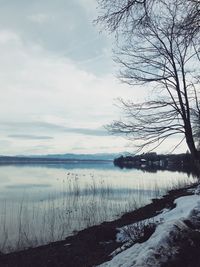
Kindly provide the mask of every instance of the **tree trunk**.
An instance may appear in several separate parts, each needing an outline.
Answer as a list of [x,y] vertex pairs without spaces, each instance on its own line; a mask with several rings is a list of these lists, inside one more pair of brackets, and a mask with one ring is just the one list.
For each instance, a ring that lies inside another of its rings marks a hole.
[[185,132],[186,142],[191,153],[192,158],[196,161],[199,161],[200,163],[200,153],[197,149],[195,145],[195,144],[192,131],[191,125],[190,124],[185,126]]
[[191,163],[191,167],[195,172],[195,173],[199,178],[200,176],[200,151],[197,150],[195,146],[193,138],[192,139],[187,137],[186,136],[186,141],[188,146],[191,153],[191,160],[190,165]]

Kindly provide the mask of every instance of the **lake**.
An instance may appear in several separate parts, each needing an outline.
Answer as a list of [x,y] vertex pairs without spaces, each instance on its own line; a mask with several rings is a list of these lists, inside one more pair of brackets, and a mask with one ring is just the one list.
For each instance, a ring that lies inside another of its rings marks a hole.
[[67,236],[87,227],[120,217],[124,213],[133,210],[150,202],[152,198],[158,197],[170,189],[175,188],[196,182],[196,178],[183,173],[164,171],[159,171],[155,173],[145,172],[141,170],[131,169],[130,170],[114,167],[112,162],[86,163],[73,162],[68,164],[30,165],[12,165],[0,166],[0,251],[7,252],[45,244],[49,242],[63,239]]

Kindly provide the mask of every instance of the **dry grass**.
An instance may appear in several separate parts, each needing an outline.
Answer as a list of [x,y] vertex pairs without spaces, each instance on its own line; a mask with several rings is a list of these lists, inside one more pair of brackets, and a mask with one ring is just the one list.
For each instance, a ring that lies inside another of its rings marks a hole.
[[[78,176],[73,177],[69,176],[66,182],[62,186],[62,190],[51,195],[42,201],[33,202],[29,200],[28,196],[24,196],[19,203],[9,202],[4,202],[3,208],[0,219],[0,251],[5,252],[15,251],[48,243],[53,241],[60,240],[75,232],[90,226],[106,221],[111,220],[124,213],[138,208],[149,202],[151,198],[157,197],[165,193],[166,190],[161,189],[155,184],[151,190],[145,191],[140,188],[136,190],[132,189],[113,188],[112,184],[106,184],[105,181],[96,182],[91,176],[91,182],[82,187],[80,185]],[[139,229],[131,229],[131,235],[136,235]],[[175,187],[169,185],[168,190]],[[182,183],[177,186],[181,187]]]

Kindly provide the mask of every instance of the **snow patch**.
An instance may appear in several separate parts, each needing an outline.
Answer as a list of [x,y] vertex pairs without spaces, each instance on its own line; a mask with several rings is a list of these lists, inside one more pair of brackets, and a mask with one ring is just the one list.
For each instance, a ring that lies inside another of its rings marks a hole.
[[[162,264],[167,261],[171,258],[175,257],[178,251],[177,242],[181,242],[190,233],[191,229],[186,222],[186,220],[190,222],[193,227],[200,227],[200,196],[198,195],[189,196],[181,197],[175,200],[176,207],[171,210],[165,210],[160,214],[152,218],[152,220],[159,223],[155,231],[147,241],[143,243],[137,243],[132,246],[119,254],[116,255],[112,260],[101,265],[98,267],[154,267],[158,267]],[[117,236],[117,241],[127,241],[127,246],[130,245],[130,240],[124,235],[125,231],[121,228]],[[126,246],[125,244],[122,246]]]

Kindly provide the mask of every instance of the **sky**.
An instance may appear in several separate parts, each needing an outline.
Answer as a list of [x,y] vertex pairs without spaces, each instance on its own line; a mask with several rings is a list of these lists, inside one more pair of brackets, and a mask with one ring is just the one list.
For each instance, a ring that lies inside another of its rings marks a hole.
[[[94,25],[93,21],[98,15],[96,0],[36,0],[32,1],[22,0],[0,0],[0,91],[1,95],[0,102],[0,155],[23,155],[63,153],[117,153],[125,151],[134,152],[132,144],[121,136],[111,136],[103,127],[121,116],[120,111],[115,104],[117,98],[122,97],[136,101],[142,101],[148,94],[144,88],[134,88],[120,82],[116,77],[117,68],[112,59],[113,38],[104,31],[100,31],[99,27]],[[161,149],[170,149],[171,142]]]

